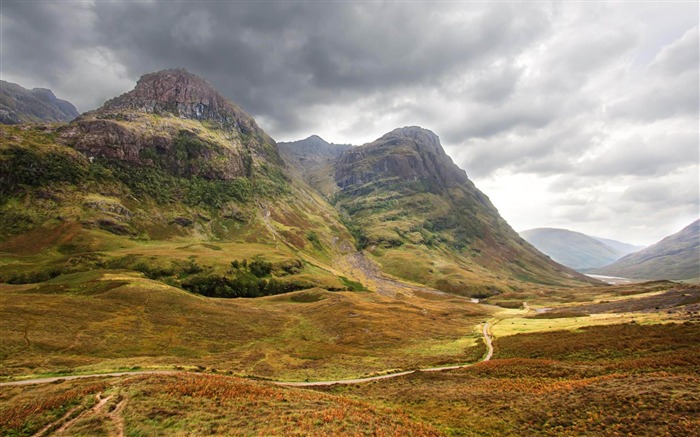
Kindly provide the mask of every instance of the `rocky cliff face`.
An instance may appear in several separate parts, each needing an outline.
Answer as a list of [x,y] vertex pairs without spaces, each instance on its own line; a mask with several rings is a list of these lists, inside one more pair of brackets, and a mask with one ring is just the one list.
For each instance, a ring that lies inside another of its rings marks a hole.
[[252,176],[254,168],[269,164],[276,166],[283,165],[274,141],[258,127],[253,118],[224,97],[203,79],[184,70],[178,69],[147,74],[140,78],[134,90],[110,100],[97,110],[83,115],[60,132],[57,141],[84,153],[89,157],[122,162],[138,166],[156,166],[178,176],[198,176],[208,179],[229,179]]
[[378,181],[389,178],[397,178],[404,181],[417,180],[424,182],[434,190],[441,191],[457,184],[465,183],[468,179],[466,173],[455,165],[442,148],[438,137],[431,131],[414,126],[396,129],[386,134],[374,142],[348,150],[341,155],[335,165],[335,179],[339,187],[344,188]]
[[150,114],[165,115],[174,115],[182,118],[214,122],[219,124],[222,128],[240,131],[244,134],[253,135],[257,134],[260,130],[252,117],[247,114],[239,107],[224,97],[205,80],[183,69],[171,69],[144,75],[138,81],[134,90],[107,101],[99,111],[104,114],[115,113],[131,110]]
[[57,98],[51,90],[40,88],[29,90],[11,82],[0,81],[0,123],[7,124],[54,122],[69,122],[79,115],[77,110],[71,103]]

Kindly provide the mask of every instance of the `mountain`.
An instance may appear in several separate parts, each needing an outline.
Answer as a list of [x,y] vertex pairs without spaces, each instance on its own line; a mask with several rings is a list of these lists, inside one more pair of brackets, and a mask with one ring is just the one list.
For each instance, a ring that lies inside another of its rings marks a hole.
[[593,236],[593,238],[604,244],[609,247],[621,254],[621,256],[627,255],[641,250],[645,248],[646,246],[633,245],[628,243],[621,242],[616,240],[598,237]]
[[65,100],[57,99],[50,89],[36,88],[28,90],[16,84],[0,80],[0,124],[9,124],[51,122],[65,122],[70,121],[80,115],[73,105]]
[[340,155],[343,152],[350,149],[353,145],[345,144],[337,144],[329,143],[317,135],[313,135],[305,139],[292,142],[277,142],[281,157],[302,178],[313,186],[315,186],[323,192],[332,191],[334,187],[325,187],[321,188],[322,182],[329,180],[323,176],[327,175],[334,162]]
[[[520,235],[531,244],[557,262],[577,270],[582,270],[600,267],[611,263],[628,253],[611,246],[596,238],[577,232],[564,229],[550,228],[537,228],[521,232]],[[619,243],[612,240],[606,240],[616,243],[618,248],[625,243]]]
[[329,143],[317,135],[313,135],[305,139],[292,142],[277,142],[280,153],[285,159],[285,161],[294,161],[295,166],[302,168],[310,164],[312,166],[322,162],[335,159],[345,151],[353,147],[349,144],[337,144]]
[[[419,127],[403,127],[390,132],[371,143],[347,149],[336,158],[327,155],[318,160],[307,158],[298,147],[294,156],[302,155],[306,168],[297,170],[314,174],[313,185],[328,198],[341,213],[345,223],[355,236],[359,247],[363,249],[388,272],[395,276],[457,294],[483,297],[518,288],[522,282],[557,284],[574,283],[587,280],[579,273],[555,263],[519,237],[500,216],[487,197],[474,186],[463,170],[456,166],[444,151],[437,136],[430,131]],[[287,161],[290,166],[299,166],[299,158]]]
[[[10,267],[3,266],[0,280],[20,283],[47,279],[61,274],[99,269],[123,269],[141,271],[146,275],[205,294],[225,295],[239,289],[251,296],[276,292],[316,285],[329,289],[347,288],[334,269],[323,264],[354,244],[334,209],[310,188],[296,181],[280,157],[276,144],[244,110],[222,96],[205,80],[184,70],[166,70],[142,76],[134,89],[64,125],[6,126],[0,129],[0,185],[0,250],[12,260]],[[252,277],[247,261],[231,275],[231,263],[259,257],[256,272],[268,280]]]
[[630,254],[611,264],[593,271],[593,273],[610,276],[638,279],[664,279],[677,280],[700,279],[700,220],[697,220],[680,231],[638,252]]
[[0,281],[16,283],[39,282],[61,275],[98,270],[127,270],[207,296],[252,297],[318,286],[327,290],[364,289],[362,282],[388,296],[405,287],[386,274],[456,294],[484,297],[542,284],[573,285],[594,281],[552,261],[523,240],[507,225],[487,198],[450,159],[433,132],[416,127],[398,129],[369,144],[358,147],[332,145],[317,137],[281,146],[285,163],[274,140],[241,108],[227,99],[204,79],[179,68],[142,75],[134,89],[106,102],[103,106],[63,125],[3,126],[0,130],[0,250],[4,254]]

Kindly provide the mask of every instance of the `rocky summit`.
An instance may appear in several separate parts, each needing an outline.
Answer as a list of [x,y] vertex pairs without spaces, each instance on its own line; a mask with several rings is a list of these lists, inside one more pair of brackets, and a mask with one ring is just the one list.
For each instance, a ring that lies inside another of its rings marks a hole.
[[442,148],[438,137],[432,131],[415,126],[395,129],[373,142],[347,151],[340,157],[335,166],[335,180],[341,188],[373,182],[394,177],[404,180],[420,180],[430,185],[433,189],[441,190],[457,184],[464,183],[468,180],[465,172],[456,166]]
[[59,132],[58,141],[83,153],[89,157],[129,163],[141,166],[156,166],[178,176],[200,176],[207,179],[231,179],[243,176],[251,177],[263,162],[278,166],[283,164],[275,143],[256,123],[252,117],[224,97],[203,79],[182,69],[161,71],[142,76],[133,90],[108,101],[99,109],[85,114]]
[[139,79],[133,90],[108,101],[98,111],[102,113],[119,112],[126,110],[133,110],[157,115],[171,114],[182,118],[218,122],[223,127],[231,129],[237,129],[244,133],[255,133],[259,129],[253,118],[248,115],[239,107],[223,96],[210,84],[202,78],[183,69],[170,69],[144,75]]

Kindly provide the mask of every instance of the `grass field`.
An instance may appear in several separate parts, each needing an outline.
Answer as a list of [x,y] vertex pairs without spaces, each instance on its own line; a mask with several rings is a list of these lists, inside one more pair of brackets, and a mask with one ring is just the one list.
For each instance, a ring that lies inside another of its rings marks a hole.
[[670,324],[618,324],[585,328],[579,331],[559,331],[544,333],[511,335],[495,341],[496,359],[464,369],[434,374],[417,373],[402,378],[355,386],[336,386],[325,391],[386,407],[403,409],[416,419],[429,423],[442,433],[449,435],[697,435],[700,430],[700,341],[700,323],[685,322]]
[[[391,293],[383,295],[315,266],[298,274],[325,274],[359,291],[332,291],[316,288],[254,299],[216,299],[193,294],[125,268],[64,274],[37,284],[0,284],[1,373],[5,380],[41,375],[87,374],[120,370],[172,369],[178,374],[88,379],[33,386],[0,388],[0,425],[3,435],[189,435],[215,434],[252,435],[689,435],[700,433],[700,329],[697,285],[664,282],[572,289],[525,290],[505,297],[506,307],[471,303],[469,299],[434,293],[370,273],[360,264],[357,277],[372,287],[387,283]],[[389,373],[393,371],[479,361],[485,351],[478,327],[488,320],[495,347],[494,360],[463,369],[432,373],[416,373],[389,380],[311,390],[284,388],[240,377],[295,381],[341,379]],[[230,259],[215,260],[210,253],[232,254],[226,244],[151,244],[115,249],[123,257],[147,247],[155,262],[179,256],[183,261],[193,254],[210,259],[212,268],[224,268]],[[250,252],[240,251],[238,257],[252,256],[258,248],[251,244]],[[283,255],[270,261],[285,262]]]
[[168,435],[312,435],[435,436],[439,433],[430,426],[412,419],[403,411],[369,405],[360,401],[301,389],[284,388],[228,376],[193,374],[127,377],[97,381],[91,380],[10,389],[0,392],[0,433],[9,436],[28,436],[41,431],[55,435]]
[[140,367],[147,368],[198,367],[261,377],[300,380],[359,376],[387,370],[466,362],[478,359],[484,351],[475,341],[480,336],[477,325],[490,311],[455,298],[396,300],[368,292],[331,292],[315,289],[256,299],[215,299],[198,296],[130,272],[97,271],[63,276],[39,285],[0,285],[3,306],[0,310],[0,329],[3,333],[0,355],[3,376],[102,371]]

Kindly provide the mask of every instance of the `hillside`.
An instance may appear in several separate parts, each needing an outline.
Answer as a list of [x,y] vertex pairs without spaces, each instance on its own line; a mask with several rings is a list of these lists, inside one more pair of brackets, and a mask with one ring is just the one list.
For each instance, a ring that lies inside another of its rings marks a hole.
[[29,90],[19,85],[10,82],[0,81],[0,124],[38,123],[45,122],[67,122],[76,118],[79,114],[75,107],[69,102],[57,98],[50,89],[36,88]]
[[700,278],[700,220],[697,220],[678,232],[641,251],[626,256],[611,264],[593,271],[593,273],[610,276],[638,279],[660,279],[683,280]]
[[[0,206],[4,214],[0,226],[0,249],[3,266],[0,280],[17,283],[41,281],[62,274],[102,268],[128,269],[205,294],[226,295],[236,289],[248,295],[269,294],[317,285],[333,289],[345,289],[339,273],[330,267],[318,268],[342,252],[341,247],[352,247],[352,237],[339,221],[335,210],[309,189],[293,181],[279,155],[276,144],[244,110],[222,96],[202,78],[182,70],[167,70],[142,76],[134,89],[63,126],[3,127],[0,131]],[[231,269],[231,262],[258,259],[265,268],[253,276],[247,266]],[[217,248],[217,257],[208,252],[208,247]]]
[[278,142],[277,144],[281,155],[287,163],[291,164],[292,167],[306,172],[307,171],[325,163],[334,161],[341,154],[352,147],[352,145],[346,144],[337,144],[329,143],[317,135],[313,135],[305,139],[292,142]]
[[564,229],[548,228],[538,228],[520,232],[520,235],[531,244],[557,262],[577,270],[584,270],[603,266],[609,264],[627,254],[593,237],[577,232]]
[[[583,276],[550,260],[520,238],[500,216],[487,197],[476,188],[463,170],[456,166],[444,151],[437,136],[428,130],[417,127],[395,129],[372,143],[348,149],[334,159],[326,155],[325,160],[308,160],[306,172],[315,175],[310,182],[334,204],[357,239],[358,245],[375,259],[386,272],[404,279],[462,295],[485,297],[518,287],[523,283],[572,284],[587,280]],[[298,165],[298,160],[288,160],[290,166]]]

